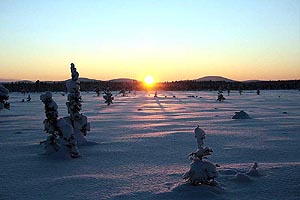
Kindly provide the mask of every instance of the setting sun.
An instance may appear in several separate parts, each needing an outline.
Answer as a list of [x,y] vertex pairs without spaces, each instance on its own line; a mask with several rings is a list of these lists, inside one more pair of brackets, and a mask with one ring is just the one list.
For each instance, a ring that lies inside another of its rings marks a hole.
[[145,84],[149,86],[153,84],[154,83],[154,79],[151,75],[147,75],[144,79]]

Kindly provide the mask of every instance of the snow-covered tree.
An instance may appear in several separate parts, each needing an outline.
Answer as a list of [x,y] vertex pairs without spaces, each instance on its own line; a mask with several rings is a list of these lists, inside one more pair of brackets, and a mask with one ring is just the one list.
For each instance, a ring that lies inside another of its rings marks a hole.
[[100,89],[97,87],[95,90],[95,91],[98,97],[99,95],[100,97]]
[[261,90],[257,89],[257,95],[260,95],[260,91]]
[[87,121],[87,117],[80,113],[82,105],[81,103],[82,101],[80,93],[80,87],[79,74],[76,69],[74,64],[72,62],[71,64],[71,80],[67,80],[66,86],[68,91],[68,95],[66,104],[68,108],[68,112],[70,116],[63,118],[73,127],[74,131],[74,135],[77,141],[78,145],[79,145],[83,144],[87,142],[84,136],[86,136],[88,131],[90,131],[90,125]]
[[8,92],[9,94],[9,90],[6,88],[0,83],[0,110],[6,108],[4,109],[9,109],[10,107],[10,103],[7,102],[8,98],[9,100]]
[[77,142],[74,136],[73,132],[73,128],[62,118],[58,118],[58,110],[57,112],[58,107],[56,103],[52,98],[51,92],[47,92],[40,96],[40,100],[45,104],[45,110],[46,118],[43,123],[44,123],[44,131],[49,134],[45,141],[41,142],[44,146],[46,154],[53,154],[57,153],[57,155],[62,156],[69,156],[73,158],[79,157],[79,152],[77,146]]
[[225,99],[224,95],[220,92],[218,94],[217,101],[221,102],[225,100]]
[[105,103],[109,106],[111,104],[113,104],[114,97],[113,97],[111,92],[108,87],[107,89],[106,87],[106,91],[105,89],[103,97],[105,99]]
[[196,139],[197,139],[198,149],[190,154],[189,155],[192,162],[190,166],[190,170],[183,175],[183,179],[190,183],[194,185],[199,185],[203,184],[212,185],[217,185],[217,182],[214,180],[218,175],[216,168],[216,165],[207,160],[206,161],[206,156],[209,156],[213,152],[211,148],[207,147],[203,147],[206,134],[199,126],[197,126],[194,131]]

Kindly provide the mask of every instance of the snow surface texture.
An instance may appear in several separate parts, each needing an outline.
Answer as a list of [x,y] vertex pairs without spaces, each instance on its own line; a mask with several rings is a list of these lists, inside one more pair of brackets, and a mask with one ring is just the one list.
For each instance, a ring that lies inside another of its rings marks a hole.
[[[23,103],[19,101],[25,96],[20,93],[9,93],[11,108],[0,111],[0,155],[1,159],[0,170],[0,200],[8,200],[73,199],[77,200],[88,199],[94,200],[105,199],[148,199],[161,200],[202,199],[277,200],[297,200],[300,195],[300,131],[300,92],[296,90],[290,91],[264,91],[258,96],[255,91],[244,91],[242,96],[233,90],[223,103],[216,102],[215,92],[160,92],[157,98],[153,98],[154,93],[136,92],[136,97],[129,93],[127,97],[116,96],[113,105],[109,106],[103,103],[102,97],[94,97],[95,93],[81,93],[83,100],[83,111],[94,127],[86,139],[99,143],[96,145],[80,147],[81,158],[66,160],[55,160],[36,152],[44,152],[38,143],[46,138],[43,132],[44,106],[39,99],[40,94],[31,93],[31,102]],[[205,143],[215,151],[209,158],[210,162],[219,164],[217,180],[225,191],[187,184],[182,181],[182,174],[190,169],[187,155],[196,147],[193,129],[198,124],[207,133]],[[68,115],[65,103],[67,98],[59,93],[53,93],[53,98],[57,104],[60,117]],[[237,177],[237,173],[246,174],[256,160],[258,164],[257,170],[261,176],[248,176],[251,181],[240,181]],[[244,110],[254,119],[248,120],[232,120],[232,114],[238,110]],[[199,98],[188,98],[190,94]]]

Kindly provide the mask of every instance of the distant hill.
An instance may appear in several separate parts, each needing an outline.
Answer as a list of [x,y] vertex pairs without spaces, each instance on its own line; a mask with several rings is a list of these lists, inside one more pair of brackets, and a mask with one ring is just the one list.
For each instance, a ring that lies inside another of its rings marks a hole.
[[117,78],[119,79],[113,79],[108,81],[111,82],[131,82],[136,81],[138,80],[126,78]]
[[22,83],[33,83],[33,81],[27,80],[20,80],[15,82]]
[[7,83],[19,81],[20,80],[14,79],[0,79],[0,83]]
[[100,80],[86,78],[79,78],[79,81],[82,82],[96,82]]
[[233,80],[220,76],[207,76],[200,78],[194,80],[196,81],[220,81],[231,82],[235,82],[237,81]]

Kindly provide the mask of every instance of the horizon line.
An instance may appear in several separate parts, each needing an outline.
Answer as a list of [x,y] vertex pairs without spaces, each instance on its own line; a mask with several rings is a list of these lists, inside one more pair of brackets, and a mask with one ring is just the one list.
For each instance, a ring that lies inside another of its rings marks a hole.
[[[300,80],[300,78],[290,79],[270,79],[266,80],[256,79],[236,80],[227,77],[219,76],[214,76],[208,75],[210,76],[204,76],[199,78],[191,79],[170,80],[156,81],[155,83],[171,82],[178,81],[191,81],[207,77],[219,77],[230,80],[234,82],[238,82],[257,81],[287,81]],[[17,82],[27,82],[25,81],[31,82],[35,82],[39,80],[41,82],[61,82],[69,80],[70,78],[69,79],[61,80],[44,80],[36,79],[38,80],[28,79],[16,79],[4,78],[0,78],[0,83]],[[81,79],[88,79],[92,81],[109,81],[121,79],[129,79],[131,80],[143,82],[143,80],[140,80],[132,78],[114,78],[106,80],[92,78],[82,77],[78,78]],[[229,82],[231,81],[226,81]]]

